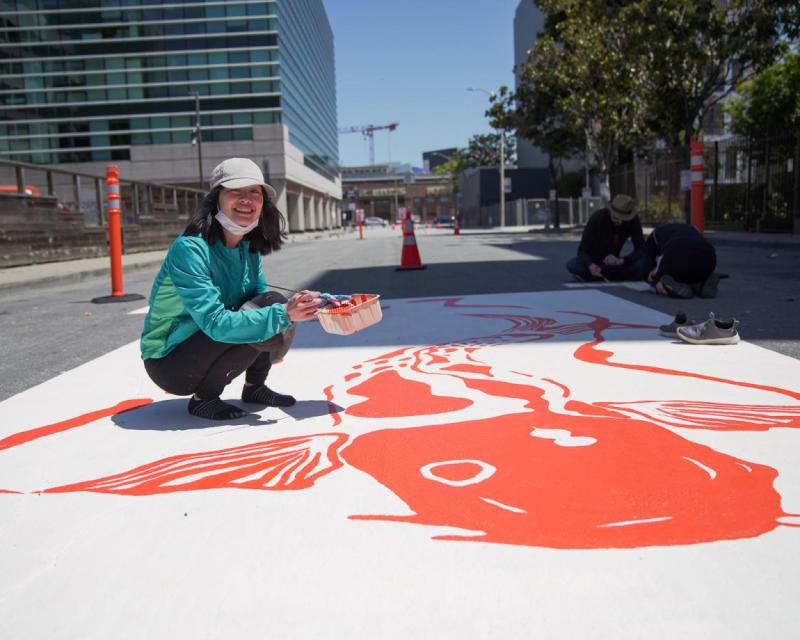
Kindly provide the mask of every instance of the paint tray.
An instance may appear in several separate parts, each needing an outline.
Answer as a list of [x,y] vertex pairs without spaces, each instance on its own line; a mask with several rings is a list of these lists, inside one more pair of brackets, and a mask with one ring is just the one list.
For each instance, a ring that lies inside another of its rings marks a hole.
[[337,307],[332,306],[320,309],[316,314],[324,330],[329,333],[343,335],[349,335],[362,330],[379,322],[383,318],[378,294],[354,293],[351,297],[353,304],[347,306]]

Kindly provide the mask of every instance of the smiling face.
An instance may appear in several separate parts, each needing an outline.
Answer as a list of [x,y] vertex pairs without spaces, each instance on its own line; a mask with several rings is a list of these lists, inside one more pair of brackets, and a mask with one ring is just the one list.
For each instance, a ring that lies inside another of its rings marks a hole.
[[241,226],[245,227],[257,220],[263,210],[264,200],[264,194],[261,186],[256,185],[234,189],[222,188],[219,195],[219,209],[231,220]]

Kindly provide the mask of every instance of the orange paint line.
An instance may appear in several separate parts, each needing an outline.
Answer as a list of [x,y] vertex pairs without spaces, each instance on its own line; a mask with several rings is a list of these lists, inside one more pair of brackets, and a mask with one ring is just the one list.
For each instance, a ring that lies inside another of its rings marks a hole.
[[569,388],[562,384],[554,380],[547,378],[542,378],[542,380],[550,383],[558,387],[562,390],[562,397],[567,398],[570,394]]
[[468,308],[510,308],[525,309],[528,307],[517,305],[498,305],[494,304],[484,305],[475,304],[467,305],[458,304],[464,297],[453,297],[451,298],[432,298],[417,300],[411,300],[410,303],[415,304],[443,302],[445,307]]
[[152,403],[153,399],[147,398],[124,400],[115,405],[80,415],[70,419],[21,432],[12,435],[0,440],[0,450],[6,449],[33,441],[37,439],[65,431],[76,427],[83,426],[104,417],[111,416],[129,410]]
[[[406,349],[402,348],[387,354],[383,354],[374,358],[364,361],[368,363],[377,362],[383,360],[388,360],[398,356],[405,353]],[[361,365],[357,365],[352,368],[360,368]]]
[[605,340],[601,332],[611,325],[606,318],[595,318],[595,340],[582,345],[575,350],[574,357],[579,360],[587,363],[600,364],[618,368],[659,374],[697,379],[771,392],[800,400],[800,393],[772,386],[727,379],[720,377],[653,366],[611,362],[609,358],[616,354],[612,352],[596,348]]
[[324,393],[326,398],[328,402],[328,410],[333,420],[333,426],[338,426],[342,421],[338,411],[335,408],[333,404],[333,395],[332,391],[333,385],[330,385],[324,389]]

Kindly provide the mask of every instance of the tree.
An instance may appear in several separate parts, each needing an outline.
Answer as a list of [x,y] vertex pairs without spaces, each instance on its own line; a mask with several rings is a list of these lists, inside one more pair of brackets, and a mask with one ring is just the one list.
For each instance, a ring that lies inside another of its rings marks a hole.
[[786,48],[785,28],[792,19],[794,0],[648,0],[632,3],[637,6],[630,16],[642,23],[636,45],[637,58],[646,61],[640,89],[646,94],[650,112],[649,127],[661,138],[673,145],[688,145],[692,136],[699,133],[703,117],[709,109],[729,95],[737,84],[773,63]]
[[[477,134],[471,137],[466,148],[463,153],[463,159],[466,166],[476,167],[485,166],[500,166],[500,139],[501,133],[490,133],[488,134]],[[515,148],[515,139],[506,131],[502,132],[503,137],[504,163],[508,165],[513,164],[516,157]]]
[[728,104],[727,109],[732,118],[731,127],[736,133],[767,138],[794,131],[800,133],[800,54],[795,52],[789,54],[780,62],[765,70],[737,88],[739,96]]
[[493,127],[516,132],[517,136],[531,141],[548,155],[548,168],[551,184],[555,185],[563,175],[562,160],[583,153],[585,147],[585,143],[582,133],[568,127],[562,114],[556,107],[556,97],[540,89],[526,78],[531,72],[529,66],[525,66],[522,71],[523,81],[516,92],[512,92],[505,86],[501,86],[498,92],[493,99],[493,104],[486,113]]
[[[449,173],[457,175],[469,168],[487,166],[500,166],[500,133],[490,133],[488,134],[476,134],[471,137],[466,148],[458,149],[450,160],[436,167],[435,172],[442,174]],[[509,165],[515,163],[515,142],[513,137],[504,131],[503,135],[505,164]]]
[[600,182],[601,196],[609,197],[608,175],[618,159],[620,147],[634,148],[652,136],[647,126],[646,104],[637,90],[636,79],[641,75],[644,61],[638,56],[635,46],[636,21],[628,18],[631,9],[625,3],[594,0],[538,0],[539,7],[552,16],[558,16],[547,33],[540,34],[521,73],[515,97],[517,112],[517,130],[520,135],[549,144],[564,143],[568,148],[576,146],[576,136],[583,136],[590,161]]
[[706,111],[730,92],[735,82],[769,65],[785,47],[784,35],[790,32],[797,15],[796,0],[562,0],[537,0],[538,6],[554,19],[545,33],[540,35],[531,51],[512,100],[503,105],[515,113],[510,120],[505,118],[502,107],[495,115],[497,122],[513,123],[518,134],[547,144],[547,133],[583,134],[589,158],[601,183],[601,195],[608,196],[608,176],[623,150],[635,149],[658,137],[674,145],[687,144],[698,128]]

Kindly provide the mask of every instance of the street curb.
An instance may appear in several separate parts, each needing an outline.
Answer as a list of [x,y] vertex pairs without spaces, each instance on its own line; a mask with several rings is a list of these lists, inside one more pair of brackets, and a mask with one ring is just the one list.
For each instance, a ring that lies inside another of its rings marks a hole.
[[[78,282],[92,278],[104,276],[108,276],[110,286],[110,266],[96,267],[58,274],[39,275],[8,282],[0,282],[0,294],[19,291],[26,289],[41,289],[65,283]],[[160,264],[163,260],[163,256],[148,260],[123,264],[123,273],[152,267]],[[53,269],[60,263],[45,263]]]

